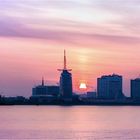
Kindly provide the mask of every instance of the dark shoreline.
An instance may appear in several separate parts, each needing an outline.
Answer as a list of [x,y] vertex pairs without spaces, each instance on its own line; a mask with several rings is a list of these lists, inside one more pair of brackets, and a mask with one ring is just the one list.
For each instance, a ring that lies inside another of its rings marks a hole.
[[79,97],[74,97],[70,100],[62,99],[64,98],[52,97],[51,98],[45,97],[33,97],[27,98],[20,96],[16,96],[18,97],[1,97],[0,100],[0,106],[6,106],[21,105],[32,106],[30,105],[40,106],[38,105],[59,106],[140,106],[140,99],[133,99],[129,97],[128,97],[121,99],[108,99],[90,98],[84,98],[80,99]]
[[60,104],[53,103],[55,104],[51,103],[41,103],[27,104],[19,104],[13,103],[9,104],[3,103],[5,104],[0,104],[0,106],[17,106],[15,105],[22,106],[140,106],[140,103],[109,103],[105,102],[107,103],[79,103],[75,104],[71,103],[58,103]]

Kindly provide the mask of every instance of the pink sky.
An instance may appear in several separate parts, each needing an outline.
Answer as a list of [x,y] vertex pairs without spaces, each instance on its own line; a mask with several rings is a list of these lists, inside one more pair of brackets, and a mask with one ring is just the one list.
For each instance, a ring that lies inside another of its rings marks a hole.
[[1,55],[0,64],[1,64],[0,71],[0,94],[14,96],[16,95],[31,96],[31,88],[35,85],[40,83],[42,75],[46,80],[46,84],[58,84],[60,73],[56,70],[63,67],[63,50],[66,49],[67,51],[68,67],[73,69],[72,73],[73,75],[73,83],[74,91],[79,91],[78,87],[80,82],[85,82],[91,87],[87,90],[96,90],[96,79],[102,75],[115,73],[124,76],[124,91],[126,95],[129,95],[129,88],[130,79],[138,77],[140,74],[140,67],[139,63],[140,57],[140,27],[139,29],[140,21],[139,13],[140,11],[140,0],[68,0],[63,0],[59,1],[55,0],[40,0],[39,2],[35,0],[26,1],[10,0],[5,0],[0,2],[0,57]]

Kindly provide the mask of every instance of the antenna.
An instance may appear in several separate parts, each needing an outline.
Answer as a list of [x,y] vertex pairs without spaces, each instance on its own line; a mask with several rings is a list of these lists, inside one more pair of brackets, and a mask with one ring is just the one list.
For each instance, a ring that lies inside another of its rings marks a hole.
[[67,69],[67,65],[66,56],[66,51],[64,49],[64,68],[62,69],[58,69],[58,71],[64,71],[62,70],[72,71],[72,69]]
[[42,86],[44,86],[44,77],[42,77]]
[[66,51],[64,49],[64,69],[65,71],[67,66],[66,65]]

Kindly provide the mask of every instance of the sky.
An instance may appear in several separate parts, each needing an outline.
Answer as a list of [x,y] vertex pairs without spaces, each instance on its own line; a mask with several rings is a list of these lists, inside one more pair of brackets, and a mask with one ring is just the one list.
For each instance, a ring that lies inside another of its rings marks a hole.
[[80,92],[79,85],[82,81],[87,84],[88,88],[87,90],[96,90],[96,84],[97,78],[103,75],[116,74],[123,75],[123,92],[129,96],[130,92],[130,80],[140,76],[140,64],[139,66],[140,58],[140,15],[139,17],[140,9],[140,0],[38,0],[0,0],[0,94],[7,96],[31,96],[32,88],[34,86],[40,84],[42,76],[45,78],[45,82],[49,85],[54,84],[58,84],[60,75],[60,73],[56,70],[63,67],[63,50],[66,49],[67,55],[68,67],[72,68],[73,82],[73,91]]

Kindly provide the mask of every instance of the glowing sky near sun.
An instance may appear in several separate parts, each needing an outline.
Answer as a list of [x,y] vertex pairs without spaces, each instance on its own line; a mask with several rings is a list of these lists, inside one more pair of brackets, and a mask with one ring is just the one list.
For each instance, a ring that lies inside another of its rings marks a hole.
[[0,94],[13,96],[20,95],[30,96],[32,87],[40,82],[43,75],[47,84],[58,84],[60,73],[56,70],[63,67],[63,50],[66,49],[67,51],[68,67],[73,69],[72,73],[73,75],[73,83],[74,91],[79,91],[79,84],[82,82],[86,83],[88,90],[96,89],[96,78],[104,74],[109,74],[116,73],[124,76],[124,91],[128,96],[129,92],[129,79],[138,77],[140,73],[140,67],[139,63],[140,59],[140,15],[139,17],[140,9],[140,0],[38,0],[0,0],[0,57],[1,55],[0,64]]

